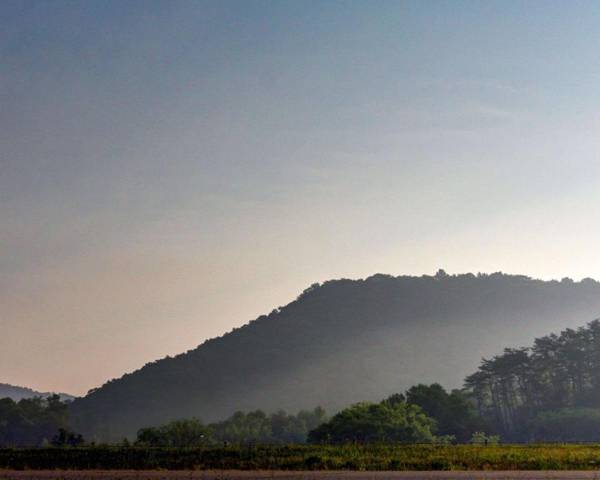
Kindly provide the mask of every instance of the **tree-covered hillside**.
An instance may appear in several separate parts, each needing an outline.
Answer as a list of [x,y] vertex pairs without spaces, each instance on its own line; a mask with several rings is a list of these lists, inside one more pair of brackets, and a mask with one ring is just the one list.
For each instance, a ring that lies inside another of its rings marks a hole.
[[132,438],[140,427],[163,424],[173,419],[197,417],[208,422],[224,419],[236,410],[295,411],[321,405],[330,413],[355,402],[380,399],[416,384],[438,382],[450,388],[461,386],[465,376],[476,369],[482,357],[493,355],[506,345],[524,345],[548,331],[579,325],[600,315],[600,284],[591,280],[573,282],[569,280],[545,282],[524,277],[499,274],[450,276],[440,271],[436,276],[419,277],[376,275],[363,280],[337,280],[311,286],[293,302],[219,338],[215,338],[184,354],[154,362],[137,371],[110,382],[73,403],[70,413],[72,428],[90,439],[118,440],[124,436]]

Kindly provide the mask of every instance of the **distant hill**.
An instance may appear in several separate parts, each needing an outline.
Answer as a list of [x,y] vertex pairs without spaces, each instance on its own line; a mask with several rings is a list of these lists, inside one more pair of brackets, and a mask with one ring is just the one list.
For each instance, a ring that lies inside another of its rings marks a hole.
[[461,386],[466,375],[474,371],[483,357],[499,353],[505,345],[526,345],[545,332],[584,324],[600,315],[600,284],[593,280],[539,281],[527,277],[501,274],[448,276],[441,270],[436,276],[396,277],[378,274],[363,280],[336,280],[309,287],[295,301],[219,338],[209,340],[193,350],[175,357],[162,359],[107,384],[72,403],[71,414],[74,428],[89,438],[114,440],[133,435],[139,427],[160,424],[171,419],[196,416],[206,421],[221,419],[238,410],[264,409],[269,412],[281,408],[292,412],[320,405],[330,412],[359,400],[377,400],[421,382],[439,382],[449,388]]
[[[41,392],[35,391],[29,388],[16,386],[0,383],[0,398],[10,398],[16,401],[26,398],[41,397],[45,398],[53,394],[52,392]],[[71,401],[75,399],[75,397],[71,395],[63,393],[59,393],[59,395],[63,401]]]

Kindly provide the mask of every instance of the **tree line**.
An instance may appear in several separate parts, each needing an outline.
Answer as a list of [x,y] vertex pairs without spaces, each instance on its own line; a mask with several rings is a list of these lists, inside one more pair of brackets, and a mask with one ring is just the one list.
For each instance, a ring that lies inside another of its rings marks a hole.
[[[328,418],[324,409],[303,410],[294,415],[281,410],[271,414],[258,410],[246,413],[238,411],[223,421],[206,424],[196,418],[175,420],[163,425],[140,429],[133,443],[138,446],[157,447],[194,447],[223,444],[269,444],[326,443],[331,444],[380,442],[429,443],[468,442],[483,426],[473,405],[465,394],[457,390],[448,392],[437,383],[429,386],[421,385],[413,387],[403,394],[395,394],[379,402],[362,402],[349,407]],[[46,399],[36,398],[15,402],[9,399],[0,400],[0,446],[77,446],[84,443],[82,436],[69,431],[68,404],[54,396]],[[486,437],[479,433],[479,438],[482,442]],[[122,443],[129,446],[129,440],[124,439]]]
[[395,394],[379,402],[361,402],[342,410],[328,420],[322,408],[300,412],[296,415],[289,415],[282,411],[269,415],[261,411],[246,413],[238,412],[224,421],[206,425],[197,419],[174,421],[159,427],[144,428],[139,430],[135,444],[140,446],[171,447],[212,445],[220,442],[236,444],[262,444],[318,443],[333,444],[383,442],[426,443],[477,442],[496,441],[495,437],[486,435],[483,431],[486,425],[479,416],[468,396],[457,390],[448,393],[440,384],[414,386],[403,394]]
[[530,348],[506,348],[502,354],[483,360],[478,370],[465,379],[465,387],[474,400],[480,416],[505,437],[513,440],[526,441],[550,440],[555,441],[596,441],[600,439],[600,321],[596,320],[579,329],[567,329],[558,334],[552,334],[536,339]]
[[40,397],[22,399],[16,402],[10,398],[0,398],[0,446],[35,446],[52,445],[57,446],[82,444],[83,440],[81,436],[68,431],[68,404],[62,401],[59,395],[53,395],[44,399]]
[[205,425],[200,419],[190,419],[176,420],[161,426],[144,428],[138,431],[135,444],[140,446],[163,447],[181,447],[200,446],[223,443],[247,444],[251,443],[272,444],[281,444],[304,443],[309,432],[327,420],[325,412],[322,408],[318,407],[309,411],[304,410],[295,415],[287,414],[284,410],[268,415],[260,410],[247,413],[237,412],[226,420]]

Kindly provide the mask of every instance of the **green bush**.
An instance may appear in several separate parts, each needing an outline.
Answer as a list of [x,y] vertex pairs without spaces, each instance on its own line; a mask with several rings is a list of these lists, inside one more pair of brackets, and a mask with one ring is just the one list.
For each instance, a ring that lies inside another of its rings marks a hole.
[[365,402],[356,404],[338,413],[328,422],[321,425],[309,434],[309,441],[313,443],[341,443],[358,442],[362,443],[375,442],[404,442],[408,443],[429,442],[433,440],[432,430],[435,425],[434,420],[427,416],[420,407],[400,401],[396,402],[384,401],[380,403],[371,403]]

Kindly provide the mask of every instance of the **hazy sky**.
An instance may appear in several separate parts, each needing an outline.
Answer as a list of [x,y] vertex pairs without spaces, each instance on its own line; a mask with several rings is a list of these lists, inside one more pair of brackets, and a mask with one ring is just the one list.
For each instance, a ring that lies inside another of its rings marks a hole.
[[142,1],[29,2],[3,0],[0,9],[0,381],[79,394],[150,360],[179,353],[290,301],[310,283],[338,277],[363,277],[375,273],[412,274],[498,270],[544,278],[600,276],[600,4],[596,2],[543,2],[223,1],[206,2]]

